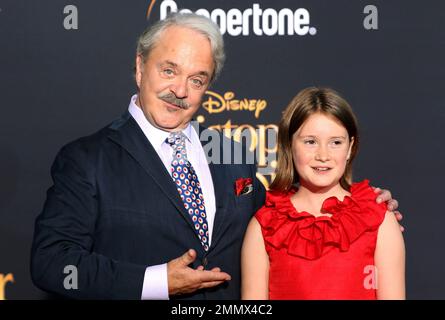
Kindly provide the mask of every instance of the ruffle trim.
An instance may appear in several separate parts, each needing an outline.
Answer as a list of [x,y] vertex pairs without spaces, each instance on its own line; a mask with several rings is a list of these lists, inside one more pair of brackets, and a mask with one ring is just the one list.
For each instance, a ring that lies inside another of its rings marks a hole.
[[297,191],[294,189],[286,193],[267,192],[265,205],[255,214],[262,228],[265,243],[277,249],[286,248],[289,255],[302,257],[310,260],[317,259],[335,247],[344,252],[349,250],[351,244],[361,236],[364,232],[374,230],[382,224],[386,211],[386,203],[378,204],[374,201],[377,196],[369,185],[369,179],[353,184],[350,189],[351,196],[347,196],[341,201],[334,197],[330,197],[323,202],[322,212],[332,214],[332,217],[324,216],[317,217],[305,211],[298,212],[291,202],[290,197]]

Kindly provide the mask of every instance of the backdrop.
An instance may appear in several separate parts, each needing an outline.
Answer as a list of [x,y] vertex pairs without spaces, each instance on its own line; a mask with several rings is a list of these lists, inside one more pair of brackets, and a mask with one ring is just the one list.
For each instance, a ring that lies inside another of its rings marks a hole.
[[124,112],[135,89],[133,71],[136,37],[149,24],[162,18],[169,12],[184,8],[206,14],[219,23],[226,42],[227,62],[220,78],[207,93],[197,120],[235,137],[242,128],[249,129],[253,149],[262,157],[258,175],[267,186],[274,168],[274,134],[282,111],[294,95],[303,88],[312,85],[332,87],[342,93],[351,104],[361,123],[362,145],[355,167],[355,180],[369,178],[373,185],[388,188],[399,201],[404,220],[407,255],[407,293],[409,299],[445,299],[443,240],[444,212],[442,201],[445,157],[443,132],[445,113],[443,108],[445,43],[443,21],[444,1],[281,0],[233,1],[179,0],[174,1],[136,0],[83,0],[49,1],[1,0],[0,9],[0,299],[41,299],[47,296],[32,285],[29,270],[30,250],[35,219],[42,207],[47,189],[51,184],[49,170],[57,151],[69,141],[95,132]]

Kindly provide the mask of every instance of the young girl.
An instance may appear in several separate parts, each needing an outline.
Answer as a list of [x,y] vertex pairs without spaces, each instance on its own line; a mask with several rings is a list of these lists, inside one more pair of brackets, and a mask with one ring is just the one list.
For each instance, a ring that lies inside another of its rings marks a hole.
[[250,221],[245,237],[242,252],[242,299],[405,299],[405,256],[404,241],[397,221],[392,212],[387,211],[385,203],[379,204],[375,203],[376,195],[367,180],[352,184],[352,163],[357,153],[359,141],[356,119],[348,103],[331,89],[307,88],[299,93],[291,102],[284,112],[279,128],[278,139],[278,161],[276,177],[270,187],[265,204]]

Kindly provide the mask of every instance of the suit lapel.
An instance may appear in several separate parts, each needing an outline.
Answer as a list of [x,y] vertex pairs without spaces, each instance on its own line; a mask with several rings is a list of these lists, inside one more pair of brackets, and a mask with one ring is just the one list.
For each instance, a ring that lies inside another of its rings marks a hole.
[[194,230],[193,224],[186,210],[173,181],[155,150],[129,112],[126,112],[121,119],[115,122],[110,126],[111,132],[108,137],[127,151],[141,166],[173,204],[177,209],[181,215]]
[[[205,154],[208,158],[208,162],[214,188],[215,196],[215,205],[216,209],[211,243],[210,250],[214,247],[221,238],[223,229],[223,225],[227,223],[228,215],[228,209],[227,211],[228,201],[227,176],[226,169],[227,165],[221,164],[217,164],[210,162],[209,155]],[[222,154],[223,149],[222,146],[222,140],[217,147],[221,149],[220,150],[221,159],[223,159]],[[204,148],[210,141],[201,142]],[[207,129],[200,126],[199,128],[200,132]],[[223,135],[220,133],[220,139],[223,139]]]
[[215,194],[216,209],[214,223],[211,246],[210,249],[212,249],[218,242],[221,238],[223,229],[222,227],[227,223],[228,215],[227,205],[228,205],[228,195],[226,186],[227,178],[225,175],[224,165],[210,164],[209,166],[211,171]]

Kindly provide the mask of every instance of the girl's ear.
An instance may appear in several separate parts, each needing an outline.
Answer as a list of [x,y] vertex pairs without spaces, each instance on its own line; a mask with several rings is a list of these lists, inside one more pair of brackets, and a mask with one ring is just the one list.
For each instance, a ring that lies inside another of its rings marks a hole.
[[354,143],[354,137],[352,137],[350,141],[350,144],[347,157],[347,161],[351,160],[350,159],[351,154],[352,150],[352,147]]

